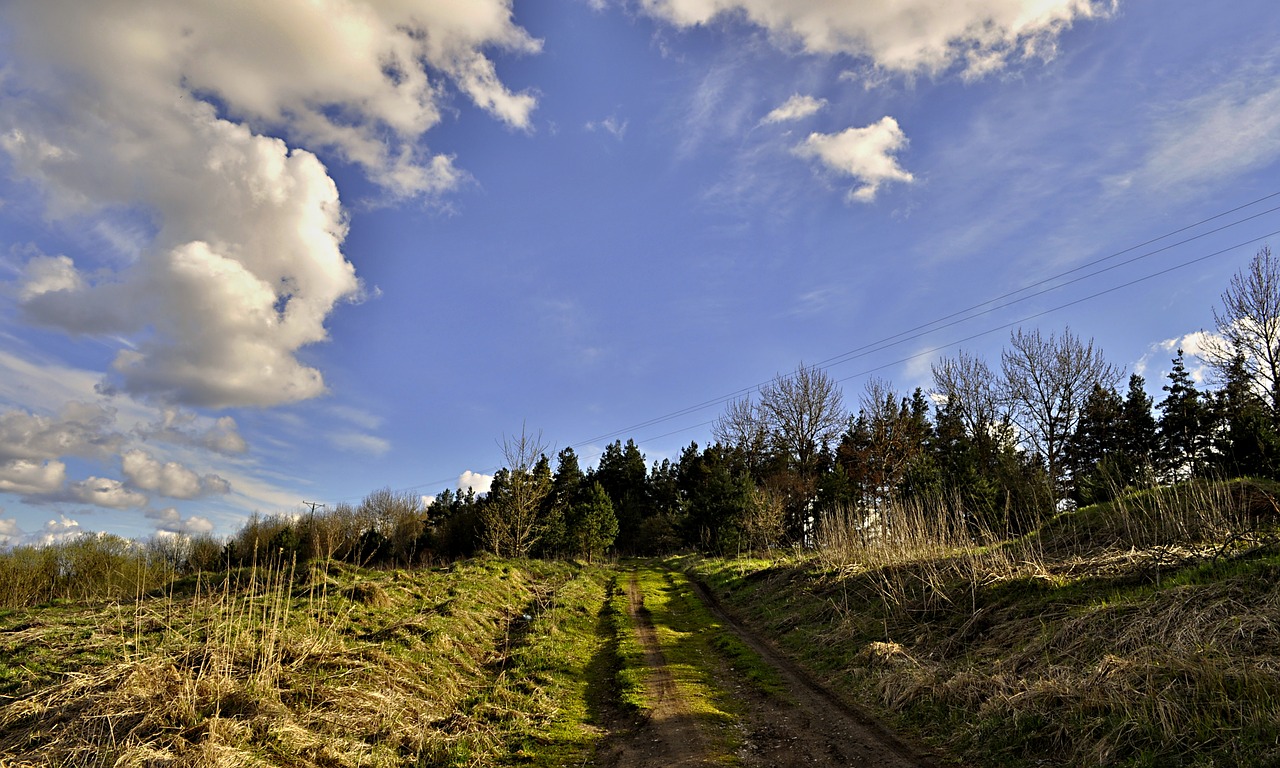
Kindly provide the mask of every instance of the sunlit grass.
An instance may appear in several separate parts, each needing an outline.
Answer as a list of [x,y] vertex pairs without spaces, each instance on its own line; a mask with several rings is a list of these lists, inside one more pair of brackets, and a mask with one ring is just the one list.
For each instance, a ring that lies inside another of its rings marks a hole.
[[872,535],[851,530],[831,548],[801,562],[744,564],[733,560],[688,563],[720,596],[840,688],[975,765],[1272,765],[1280,763],[1280,548],[1272,485],[1198,482],[1120,497],[1117,501],[1060,515],[1025,537],[1005,542],[974,534],[923,508],[908,510]]
[[13,699],[0,700],[0,763],[91,766],[140,765],[249,765],[348,766],[564,764],[585,760],[600,733],[586,722],[586,669],[595,649],[594,617],[604,598],[604,572],[562,563],[470,561],[445,570],[375,571],[333,564],[305,568],[269,559],[257,566],[183,586],[186,593],[152,597],[130,605],[93,604],[39,607],[11,613],[2,619],[28,651],[0,660],[0,679]]

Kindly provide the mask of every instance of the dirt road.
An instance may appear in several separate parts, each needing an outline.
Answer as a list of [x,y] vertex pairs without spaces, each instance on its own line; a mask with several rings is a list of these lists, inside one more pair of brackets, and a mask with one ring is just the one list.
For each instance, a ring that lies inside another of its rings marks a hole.
[[[783,695],[767,695],[739,679],[724,660],[709,660],[716,679],[738,697],[740,715],[737,721],[737,757],[742,765],[763,768],[843,768],[850,765],[883,768],[933,768],[937,763],[822,687],[773,647],[722,609],[707,590],[694,583],[696,592],[720,622],[777,671],[786,689]],[[630,611],[651,672],[647,691],[653,712],[649,718],[609,738],[598,756],[597,765],[610,768],[723,765],[725,755],[716,754],[724,739],[713,739],[682,697],[663,654],[655,628],[634,578],[628,586]]]

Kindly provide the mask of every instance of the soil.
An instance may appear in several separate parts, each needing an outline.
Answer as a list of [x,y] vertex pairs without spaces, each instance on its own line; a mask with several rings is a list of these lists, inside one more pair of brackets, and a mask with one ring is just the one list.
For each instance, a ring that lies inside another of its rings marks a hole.
[[[698,594],[720,621],[777,671],[785,686],[785,695],[766,695],[748,684],[736,682],[736,675],[726,666],[717,673],[741,699],[739,764],[753,768],[844,768],[851,765],[881,768],[934,768],[941,763],[820,685],[769,642],[724,610],[704,586],[694,583]],[[712,740],[700,729],[687,704],[683,702],[661,652],[655,631],[634,580],[629,586],[630,609],[651,669],[648,697],[653,704],[652,716],[610,736],[597,755],[597,765],[610,768],[724,765],[723,755],[716,755]]]
[[598,765],[610,768],[640,768],[648,766],[694,766],[717,765],[705,734],[700,729],[687,703],[681,697],[673,675],[661,651],[656,630],[634,577],[628,584],[628,609],[645,652],[646,665],[651,671],[647,685],[647,699],[653,707],[648,715],[630,728],[608,740],[597,761]]

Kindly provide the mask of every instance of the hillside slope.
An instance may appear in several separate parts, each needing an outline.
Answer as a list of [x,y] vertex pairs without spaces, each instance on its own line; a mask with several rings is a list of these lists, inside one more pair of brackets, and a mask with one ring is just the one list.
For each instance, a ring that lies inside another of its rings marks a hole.
[[887,542],[788,561],[690,560],[685,566],[708,584],[725,607],[774,639],[827,683],[971,765],[1280,766],[1280,561],[1274,488],[1253,483],[1188,484],[1062,515],[1028,537],[1000,545],[960,548],[924,536],[892,553]]

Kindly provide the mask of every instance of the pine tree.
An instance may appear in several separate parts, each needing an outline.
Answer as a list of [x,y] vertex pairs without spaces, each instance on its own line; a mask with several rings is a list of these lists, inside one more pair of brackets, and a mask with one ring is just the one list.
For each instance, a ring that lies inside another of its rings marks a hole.
[[1145,392],[1145,380],[1139,374],[1131,374],[1123,409],[1123,450],[1128,466],[1125,485],[1145,485],[1151,482],[1158,445],[1158,426],[1153,408],[1153,399]]
[[1214,402],[1219,428],[1214,436],[1218,467],[1230,475],[1274,476],[1280,443],[1272,423],[1269,405],[1257,391],[1255,381],[1248,369],[1243,353],[1238,353],[1223,371],[1225,380],[1222,389],[1217,392]]
[[624,446],[619,440],[607,446],[598,463],[595,476],[611,499],[619,524],[619,538],[629,550],[638,539],[639,529],[644,518],[652,512],[648,497],[647,468],[644,457],[633,440],[629,439]]
[[1173,480],[1200,475],[1205,471],[1209,448],[1210,411],[1185,366],[1183,349],[1178,349],[1169,378],[1169,383],[1161,388],[1168,394],[1158,407],[1161,412],[1159,421],[1160,463],[1166,477]]
[[695,442],[682,453],[679,471],[679,486],[686,503],[685,532],[686,541],[709,551],[725,551],[735,547],[741,534],[741,521],[749,514],[755,489],[740,453],[716,443],[699,453]]
[[550,488],[542,503],[540,533],[537,550],[539,555],[553,557],[569,550],[572,545],[569,537],[568,520],[572,505],[578,501],[585,477],[580,467],[576,453],[570,447],[562,450],[557,457],[557,466],[552,478]]
[[578,502],[573,505],[569,520],[571,537],[575,545],[575,553],[589,562],[605,553],[608,548],[613,545],[618,534],[618,521],[611,501],[607,493],[599,482],[594,482],[586,486]]
[[1080,506],[1112,498],[1114,490],[1124,486],[1126,479],[1124,457],[1125,437],[1123,425],[1124,402],[1114,389],[1096,384],[1084,401],[1076,429],[1069,442],[1068,457],[1072,476],[1073,498]]

